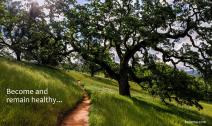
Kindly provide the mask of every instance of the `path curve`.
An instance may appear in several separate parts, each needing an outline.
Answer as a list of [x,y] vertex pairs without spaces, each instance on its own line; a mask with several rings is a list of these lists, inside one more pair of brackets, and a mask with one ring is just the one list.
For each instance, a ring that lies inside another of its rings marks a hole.
[[85,94],[83,99],[81,103],[69,114],[65,117],[61,124],[61,126],[87,126],[90,124],[88,123],[89,117],[90,101],[90,100],[87,94]]

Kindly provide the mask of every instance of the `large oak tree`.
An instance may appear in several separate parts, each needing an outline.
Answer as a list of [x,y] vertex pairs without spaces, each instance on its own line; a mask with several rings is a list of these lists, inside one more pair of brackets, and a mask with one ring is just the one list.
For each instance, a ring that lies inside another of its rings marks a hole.
[[[211,33],[211,10],[211,2],[206,0],[205,1],[191,0],[180,0],[169,3],[164,0],[137,0],[136,2],[132,0],[115,0],[111,1],[107,0],[103,2],[99,0],[92,0],[86,4],[82,5],[68,1],[64,9],[65,14],[69,22],[69,38],[72,46],[84,59],[95,63],[99,65],[113,78],[119,82],[119,92],[121,95],[130,96],[129,76],[137,83],[146,82],[151,83],[151,78],[145,77],[140,77],[135,73],[134,68],[136,63],[146,66],[150,69],[154,67],[157,61],[171,63],[176,68],[178,64],[180,64],[197,69],[205,78],[211,78],[211,58],[212,54],[211,39],[212,38]],[[111,54],[117,54],[118,58],[113,59]]]

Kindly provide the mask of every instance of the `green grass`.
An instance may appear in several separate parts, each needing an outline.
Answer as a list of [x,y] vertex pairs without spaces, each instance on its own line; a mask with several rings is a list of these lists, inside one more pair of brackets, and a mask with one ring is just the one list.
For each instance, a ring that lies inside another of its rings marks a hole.
[[[90,126],[170,126],[199,125],[203,125],[212,126],[212,104],[205,103],[201,103],[205,109],[198,111],[195,107],[181,106],[173,103],[167,106],[160,102],[159,98],[154,98],[148,94],[144,91],[142,91],[140,87],[132,83],[131,84],[131,88],[132,98],[123,97],[118,94],[118,88],[116,82],[112,80],[106,79],[99,77],[94,77],[92,78],[85,74],[82,74],[72,71],[69,73],[74,79],[81,80],[91,97],[92,103],[90,114],[90,118],[89,120]],[[206,121],[206,123],[198,124],[189,124],[184,122],[186,121]]]
[[[58,114],[74,107],[78,101],[82,98],[83,91],[76,85],[74,80],[64,72],[59,70],[52,69],[24,63],[12,61],[7,60],[3,58],[0,58],[0,126],[52,126],[56,125]],[[41,95],[6,95],[6,88],[14,89],[44,89],[48,88],[49,92],[48,96],[50,96],[62,101],[62,103],[58,103],[54,104],[48,103],[43,104],[35,103],[6,103],[6,97],[29,97],[33,96],[36,97],[44,97]]]
[[[76,80],[80,80],[89,94],[92,102],[89,117],[90,126],[172,126],[201,125],[212,126],[212,104],[201,102],[204,108],[203,110],[199,111],[194,107],[182,106],[172,103],[168,106],[167,106],[160,102],[159,98],[155,97],[154,98],[140,88],[138,85],[131,83],[131,90],[132,98],[125,97],[118,94],[118,87],[116,81],[99,77],[91,77],[86,74],[82,74],[74,71],[66,72],[24,63],[16,62],[0,58],[0,122],[0,126],[52,126],[56,125],[57,117],[59,113],[67,110],[73,108],[82,97],[82,90],[75,84]],[[24,103],[26,104],[16,103],[10,104],[5,102],[6,97],[15,97],[14,95],[6,96],[6,88],[19,89],[49,89],[49,96],[57,98],[63,101],[63,103],[58,103],[54,105],[50,104]],[[189,124],[184,122],[187,121],[207,121],[203,124]]]

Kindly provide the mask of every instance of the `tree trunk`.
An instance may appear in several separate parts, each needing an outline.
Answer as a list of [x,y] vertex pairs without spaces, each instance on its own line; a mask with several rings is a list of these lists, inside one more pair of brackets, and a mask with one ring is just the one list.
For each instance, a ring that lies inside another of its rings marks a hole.
[[94,77],[96,70],[94,69],[96,69],[94,65],[95,64],[90,63],[89,66],[91,77]]
[[119,83],[119,94],[125,96],[129,96],[130,98],[130,88],[128,78],[128,73],[127,69],[123,69],[121,70],[120,71],[120,80],[118,81]]
[[90,75],[91,73],[91,77],[94,77],[95,72],[92,70],[91,69]]
[[15,51],[16,57],[17,60],[20,61],[21,61],[21,53],[19,51]]

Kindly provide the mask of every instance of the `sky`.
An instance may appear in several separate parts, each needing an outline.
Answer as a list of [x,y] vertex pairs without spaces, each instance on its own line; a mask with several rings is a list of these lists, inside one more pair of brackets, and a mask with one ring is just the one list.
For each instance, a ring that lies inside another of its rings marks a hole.
[[43,5],[45,0],[27,0],[30,1],[34,1],[39,3],[39,5]]
[[[43,5],[45,1],[46,0],[33,0],[31,1],[36,1],[40,4],[38,5]],[[81,4],[86,3],[86,0],[76,0]]]
[[[43,4],[45,0],[33,0],[31,1],[36,1],[40,4],[38,5],[43,5]],[[76,0],[81,4],[87,3],[86,2],[87,0]],[[169,3],[171,3],[175,0],[165,0]],[[164,0],[160,0],[162,1]]]

